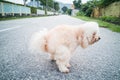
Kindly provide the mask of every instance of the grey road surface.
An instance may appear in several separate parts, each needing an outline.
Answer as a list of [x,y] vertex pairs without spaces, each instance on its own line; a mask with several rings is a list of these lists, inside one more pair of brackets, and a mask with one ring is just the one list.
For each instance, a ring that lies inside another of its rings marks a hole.
[[28,46],[31,35],[35,32],[44,29],[42,28],[46,28],[50,29],[56,26],[56,25],[63,24],[78,25],[84,23],[84,21],[69,16],[63,15],[58,16],[43,17],[35,18],[30,18],[14,20],[5,21],[1,21],[0,24],[0,80],[120,80],[120,33],[113,32],[109,30],[104,28],[100,28],[101,38],[101,40],[93,45],[88,47],[87,49],[83,49],[79,46],[74,53],[70,62],[71,66],[70,71],[71,72],[67,74],[59,72],[57,67],[55,63],[50,61],[48,54],[44,53],[39,53],[31,54],[28,50]]

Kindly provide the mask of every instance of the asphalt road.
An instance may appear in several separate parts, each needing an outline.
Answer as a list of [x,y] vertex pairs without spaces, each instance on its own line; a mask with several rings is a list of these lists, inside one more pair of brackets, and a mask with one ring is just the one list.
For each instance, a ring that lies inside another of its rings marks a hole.
[[0,80],[120,80],[120,33],[113,32],[109,30],[104,28],[100,28],[101,38],[102,38],[100,41],[93,45],[88,47],[87,49],[83,49],[79,47],[75,51],[70,63],[71,63],[70,73],[67,74],[59,72],[57,67],[55,63],[50,61],[48,54],[42,53],[31,54],[28,50],[28,46],[31,35],[31,34],[44,28],[46,28],[50,29],[60,24],[65,24],[76,25],[84,23],[84,21],[71,17],[63,15],[61,16],[42,17],[36,18],[30,18],[14,20],[4,21],[0,21]]

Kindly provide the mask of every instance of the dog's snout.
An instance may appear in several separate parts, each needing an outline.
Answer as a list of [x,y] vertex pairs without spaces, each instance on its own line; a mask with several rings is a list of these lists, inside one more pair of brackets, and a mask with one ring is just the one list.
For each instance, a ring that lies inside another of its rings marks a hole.
[[98,40],[102,39],[100,38],[99,36]]

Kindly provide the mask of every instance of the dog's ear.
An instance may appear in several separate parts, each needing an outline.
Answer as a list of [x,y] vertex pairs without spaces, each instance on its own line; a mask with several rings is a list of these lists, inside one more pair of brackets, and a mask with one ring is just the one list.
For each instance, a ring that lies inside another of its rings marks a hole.
[[90,39],[90,44],[93,44],[95,42],[95,38],[96,32],[94,32],[93,34],[92,32],[91,41]]
[[87,37],[87,36],[84,32],[81,37],[81,46],[82,48],[86,48],[89,44]]
[[89,43],[88,44],[87,36],[83,30],[81,31],[79,31],[78,34],[77,39],[82,48],[86,48],[87,47]]

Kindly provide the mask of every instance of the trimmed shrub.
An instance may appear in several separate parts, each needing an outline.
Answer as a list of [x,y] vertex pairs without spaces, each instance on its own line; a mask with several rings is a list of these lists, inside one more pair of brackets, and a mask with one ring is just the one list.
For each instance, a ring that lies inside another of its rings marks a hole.
[[31,14],[37,14],[37,8],[33,7],[31,7]]
[[112,23],[120,25],[120,18],[118,17],[107,16],[103,16],[99,18],[101,20]]
[[85,16],[84,12],[80,11],[75,15],[80,16]]
[[70,16],[72,13],[72,9],[68,9],[67,12]]

